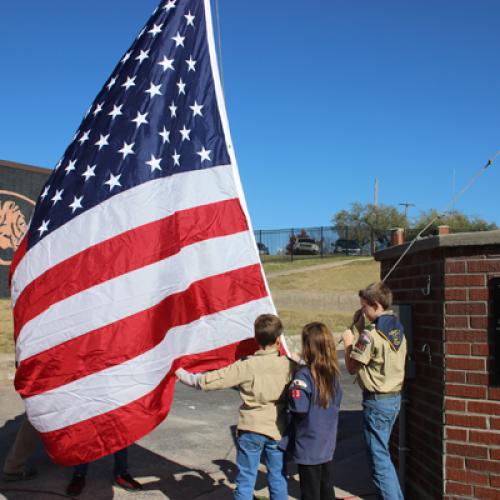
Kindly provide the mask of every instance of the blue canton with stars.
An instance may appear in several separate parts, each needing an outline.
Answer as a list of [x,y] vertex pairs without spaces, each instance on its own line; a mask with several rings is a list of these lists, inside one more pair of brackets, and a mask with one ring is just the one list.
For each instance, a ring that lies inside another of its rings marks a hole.
[[148,181],[182,172],[229,164],[230,160],[218,109],[208,47],[203,0],[168,0],[161,3],[135,41],[118,65],[90,108],[72,142],[46,183],[35,209],[28,238],[28,248],[74,217],[119,193]]

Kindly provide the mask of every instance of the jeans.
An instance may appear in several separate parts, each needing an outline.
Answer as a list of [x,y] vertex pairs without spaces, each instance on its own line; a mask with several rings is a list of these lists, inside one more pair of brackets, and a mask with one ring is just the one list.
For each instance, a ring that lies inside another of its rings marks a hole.
[[263,455],[267,471],[268,484],[271,500],[288,500],[288,494],[284,455],[284,452],[278,448],[278,441],[257,433],[243,431],[239,433],[238,442],[238,447],[236,460],[238,468],[238,473],[236,479],[236,489],[234,495],[235,500],[252,500],[254,495],[254,489],[261,457]]
[[363,407],[364,433],[368,449],[373,481],[378,493],[383,500],[402,500],[403,497],[396,472],[389,453],[389,441],[392,429],[400,410],[401,398],[400,394],[389,398],[377,400],[363,400]]
[[[124,474],[128,471],[128,448],[124,448],[114,454],[114,475],[116,476]],[[89,463],[83,463],[85,464],[80,464],[74,467],[74,473],[85,476],[87,472]]]

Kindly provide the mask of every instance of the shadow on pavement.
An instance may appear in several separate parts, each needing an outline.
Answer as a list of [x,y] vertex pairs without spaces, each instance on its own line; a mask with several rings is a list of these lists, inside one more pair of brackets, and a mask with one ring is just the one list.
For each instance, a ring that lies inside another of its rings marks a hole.
[[[159,494],[156,498],[163,497],[173,500],[185,500],[211,494],[215,498],[232,498],[232,489],[221,481],[215,480],[202,470],[185,467],[139,445],[135,444],[129,447],[129,466],[131,474],[143,484],[145,494],[155,491]],[[11,500],[47,500],[59,498],[71,498],[64,494],[72,475],[72,469],[54,464],[43,449],[41,443],[29,461],[38,471],[38,475],[31,480],[19,482],[3,482],[0,475],[0,498]],[[117,494],[112,485],[113,456],[108,456],[90,464],[85,489],[78,498],[82,500],[102,500],[113,499]],[[2,469],[8,451],[24,418],[24,414],[6,422],[0,429],[0,465]]]

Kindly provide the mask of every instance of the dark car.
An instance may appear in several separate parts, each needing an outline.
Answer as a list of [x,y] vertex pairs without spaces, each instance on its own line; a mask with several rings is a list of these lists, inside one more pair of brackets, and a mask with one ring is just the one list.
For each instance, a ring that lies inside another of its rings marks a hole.
[[361,248],[359,244],[356,240],[338,239],[335,243],[334,249],[334,253],[341,254],[350,255],[352,256],[361,255]]
[[269,255],[269,250],[267,246],[264,244],[259,242],[258,241],[257,246],[259,253],[259,255]]

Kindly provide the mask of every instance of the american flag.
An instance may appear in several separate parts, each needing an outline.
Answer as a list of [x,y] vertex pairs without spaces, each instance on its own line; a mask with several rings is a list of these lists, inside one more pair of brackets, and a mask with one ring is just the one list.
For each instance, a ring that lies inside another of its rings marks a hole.
[[263,273],[246,209],[229,132],[216,58],[209,0],[163,0],[105,84],[41,193],[27,234],[14,259],[11,270],[17,359],[16,388],[25,400],[29,420],[40,433],[49,454],[58,464],[71,465],[91,461],[130,445],[156,427],[167,416],[172,400],[176,369],[180,366],[196,371],[218,368],[253,350],[253,321],[259,313],[275,312]]

